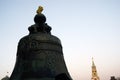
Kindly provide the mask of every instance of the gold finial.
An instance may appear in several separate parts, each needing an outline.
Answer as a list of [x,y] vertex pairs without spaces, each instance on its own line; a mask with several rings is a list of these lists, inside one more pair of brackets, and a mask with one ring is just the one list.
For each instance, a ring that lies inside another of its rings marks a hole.
[[41,14],[42,10],[43,12],[43,7],[41,6],[39,6],[37,12],[36,10],[37,14]]

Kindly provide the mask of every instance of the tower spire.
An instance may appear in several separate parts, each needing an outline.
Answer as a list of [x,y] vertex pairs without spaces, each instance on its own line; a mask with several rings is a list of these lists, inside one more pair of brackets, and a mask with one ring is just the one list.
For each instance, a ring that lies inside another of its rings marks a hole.
[[92,76],[91,80],[100,80],[98,74],[97,75],[97,71],[94,61],[92,56]]
[[92,66],[95,66],[93,56],[92,58]]

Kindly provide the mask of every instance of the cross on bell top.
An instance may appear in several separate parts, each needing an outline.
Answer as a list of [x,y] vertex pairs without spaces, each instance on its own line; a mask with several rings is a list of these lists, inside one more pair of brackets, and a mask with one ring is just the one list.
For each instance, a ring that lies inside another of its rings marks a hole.
[[43,7],[41,6],[39,6],[37,11],[36,12],[37,14],[41,14],[42,10],[43,12]]

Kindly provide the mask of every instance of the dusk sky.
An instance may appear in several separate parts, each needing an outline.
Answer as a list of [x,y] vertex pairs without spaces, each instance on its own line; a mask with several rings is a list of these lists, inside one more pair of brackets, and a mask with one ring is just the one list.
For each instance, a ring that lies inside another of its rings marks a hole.
[[52,32],[51,30],[52,35],[59,37],[62,43],[64,56],[68,70],[73,80],[91,80],[91,76],[92,56],[94,59],[94,61],[97,68],[98,74],[100,78],[100,80],[110,80],[110,76],[120,77],[120,0],[0,0],[0,38],[1,36],[0,43],[0,79],[8,75],[10,76],[13,70],[16,60],[16,58],[17,46],[20,39],[25,36],[28,35],[28,27],[34,24],[34,20],[33,20],[36,13],[36,11],[40,5],[44,7],[44,9],[42,13],[46,16],[47,20],[46,23],[52,27]]

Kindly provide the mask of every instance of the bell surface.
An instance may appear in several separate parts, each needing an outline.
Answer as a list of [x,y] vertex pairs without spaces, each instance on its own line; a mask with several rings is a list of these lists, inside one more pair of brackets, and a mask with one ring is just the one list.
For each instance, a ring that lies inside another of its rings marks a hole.
[[18,44],[18,48],[17,52],[16,63],[13,71],[9,80],[72,80],[67,69],[64,59],[63,50],[62,52],[62,47],[60,39],[55,36],[51,35],[51,27],[45,23],[46,19],[46,18],[43,14],[39,13],[41,14],[37,14],[34,19],[35,23],[35,24],[29,27],[28,29],[30,33],[26,36],[20,39],[19,43]]

